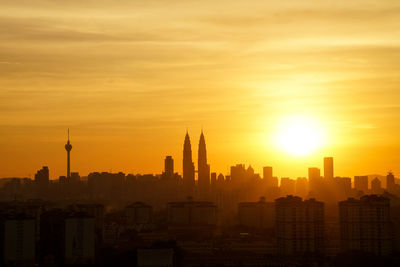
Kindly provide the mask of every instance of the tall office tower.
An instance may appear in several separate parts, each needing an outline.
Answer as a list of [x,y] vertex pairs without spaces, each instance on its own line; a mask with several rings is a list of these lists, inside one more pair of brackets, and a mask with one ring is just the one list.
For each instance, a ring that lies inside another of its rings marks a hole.
[[304,201],[299,197],[287,196],[275,200],[275,209],[276,231],[277,244],[279,253],[285,255],[300,255],[306,253],[322,252],[324,249],[324,203],[311,199]]
[[373,194],[382,194],[383,190],[382,189],[381,181],[376,177],[371,181],[371,190]]
[[333,157],[325,157],[324,160],[324,178],[327,179],[333,179],[334,175]]
[[308,171],[309,186],[309,190],[312,191],[317,192],[320,188],[322,182],[321,179],[320,169],[316,168],[309,168]]
[[389,255],[392,251],[392,233],[390,213],[390,200],[386,198],[375,195],[367,195],[358,200],[350,197],[348,200],[339,202],[340,220],[341,243],[341,247],[343,251],[359,250],[376,254],[377,255]]
[[269,166],[265,166],[264,168],[263,166],[263,178],[266,186],[269,187],[273,187],[273,168]]
[[183,153],[183,173],[184,193],[188,196],[193,196],[195,187],[195,171],[194,164],[192,160],[192,152],[191,147],[190,138],[187,131],[185,138]]
[[42,169],[38,170],[36,174],[35,175],[35,183],[39,185],[43,185],[48,183],[49,181],[49,170],[47,166],[43,166]]
[[165,163],[165,168],[164,172],[167,178],[172,178],[174,174],[174,162],[172,156],[166,156],[164,163]]
[[387,191],[392,192],[395,190],[395,178],[392,172],[389,172],[387,176],[386,177],[386,181],[387,181],[386,185]]
[[210,165],[208,165],[207,160],[207,156],[206,145],[204,135],[202,130],[200,137],[198,151],[198,185],[199,195],[200,199],[205,200],[207,200],[209,196],[210,178]]
[[354,187],[356,190],[363,191],[365,195],[366,194],[368,190],[368,176],[355,176],[354,179]]
[[67,179],[69,180],[71,176],[70,171],[70,152],[72,149],[72,145],[70,144],[69,135],[69,128],[68,131],[68,140],[65,146],[65,148],[67,152]]
[[232,184],[236,186],[242,185],[245,181],[246,173],[246,169],[244,164],[238,164],[235,166],[231,166],[230,174],[231,174],[230,176]]
[[0,214],[1,219],[0,222],[0,244],[1,248],[0,255],[0,266],[35,266],[35,247],[36,240],[35,220],[37,219],[29,214],[9,212],[2,211]]

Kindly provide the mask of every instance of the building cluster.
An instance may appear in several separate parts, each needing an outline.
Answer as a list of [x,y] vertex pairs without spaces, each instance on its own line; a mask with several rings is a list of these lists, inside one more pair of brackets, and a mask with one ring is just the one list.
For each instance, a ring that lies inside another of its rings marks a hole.
[[[163,211],[156,212],[152,206],[141,202],[132,203],[121,210],[106,210],[103,205],[88,203],[47,202],[42,200],[32,200],[25,202],[2,202],[0,208],[0,264],[32,266],[36,264],[45,265],[87,265],[100,263],[110,257],[110,251],[129,249],[141,257],[166,253],[172,250],[174,260],[179,246],[193,257],[210,257],[209,253],[213,252],[216,259],[226,262],[231,254],[242,253],[244,248],[251,248],[258,253],[283,259],[301,257],[305,255],[317,258],[356,251],[382,257],[390,256],[400,252],[400,219],[396,213],[400,207],[400,199],[393,195],[365,195],[358,199],[350,198],[338,203],[337,223],[340,230],[338,238],[340,245],[335,254],[331,254],[327,248],[325,203],[312,199],[304,200],[300,197],[291,195],[266,202],[264,197],[255,202],[243,202],[238,204],[234,227],[227,227],[221,219],[219,210],[214,203],[205,201],[196,201],[190,198],[186,200],[168,203]],[[175,242],[173,247],[156,245],[162,242],[167,243],[171,241]]]
[[208,162],[205,138],[202,131],[199,141],[197,169],[193,161],[190,138],[187,132],[184,140],[182,176],[174,170],[174,159],[170,156],[165,157],[163,173],[157,175],[149,174],[131,174],[103,172],[94,172],[83,178],[76,172],[71,172],[70,163],[71,144],[69,140],[65,146],[67,153],[67,174],[56,180],[51,180],[49,168],[45,166],[36,173],[33,180],[12,178],[1,180],[0,198],[0,264],[31,266],[35,264],[44,265],[82,265],[112,262],[128,258],[136,263],[155,264],[154,259],[158,257],[164,266],[192,266],[241,265],[244,259],[249,266],[263,265],[267,262],[283,266],[287,259],[304,255],[333,257],[342,253],[355,251],[383,257],[400,252],[400,184],[391,172],[386,177],[375,176],[335,177],[333,157],[324,158],[323,177],[319,168],[308,168],[308,176],[295,179],[275,177],[271,166],[264,166],[262,176],[256,173],[252,167],[239,164],[232,166],[228,175],[211,172]]

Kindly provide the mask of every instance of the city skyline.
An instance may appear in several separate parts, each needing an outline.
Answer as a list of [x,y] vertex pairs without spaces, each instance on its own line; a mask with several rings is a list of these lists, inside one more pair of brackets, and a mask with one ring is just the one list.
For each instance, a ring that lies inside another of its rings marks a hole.
[[400,0],[252,0],[88,0],[0,0],[0,266],[129,266],[133,267],[298,266],[355,267],[400,266]]
[[[192,146],[188,129],[186,132],[183,144],[183,162],[181,168],[175,166],[176,162],[174,156],[166,154],[164,160],[164,170],[171,177],[174,173],[181,175],[186,186],[186,191],[190,194],[194,193],[193,189],[200,180],[201,195],[205,196],[209,188],[212,173],[226,175],[228,175],[232,168],[236,163],[230,165],[227,172],[221,172],[217,170],[212,170],[207,161],[207,153],[205,137],[202,127],[199,139],[197,154],[197,165],[194,163]],[[259,171],[255,171],[261,178],[265,178],[266,174],[266,168],[270,168],[268,177],[273,174],[277,178],[280,185],[280,179],[287,179],[296,180],[302,178],[312,179],[316,177],[322,177],[331,180],[336,177],[350,177],[356,185],[358,181],[358,177],[378,176],[383,177],[388,173],[393,174],[391,169],[382,174],[374,173],[359,175],[336,175],[335,171],[334,158],[330,156],[328,157],[324,156],[320,165],[315,165],[306,167],[306,175],[303,176],[299,175],[290,177],[286,175],[281,176],[276,175],[274,166],[266,166],[269,164],[264,164]],[[70,141],[70,132],[68,127],[67,134],[67,142],[64,147],[67,152],[66,168],[64,173],[56,177],[49,175],[49,180],[58,180],[60,177],[71,178],[71,157],[70,153],[72,149],[72,145]],[[109,171],[117,173],[119,172],[133,174],[162,174],[162,166],[160,166],[161,169],[152,173],[131,172],[131,173],[119,170]],[[107,172],[107,170],[92,170],[87,174],[95,172]],[[243,164],[243,166],[247,165],[250,169],[255,167],[250,164]],[[73,172],[79,175],[80,171],[72,169]],[[33,178],[31,176],[27,178]],[[171,174],[171,169],[173,173]],[[186,176],[185,174],[186,167]],[[368,181],[367,186],[368,189]]]
[[[70,128],[74,138],[74,166],[82,173],[98,170],[152,173],[158,172],[165,154],[173,155],[180,170],[181,140],[185,127],[197,135],[203,125],[208,137],[208,159],[215,171],[226,172],[231,164],[243,162],[261,169],[264,164],[274,165],[279,176],[305,176],[306,166],[319,164],[320,157],[330,155],[336,158],[338,175],[383,174],[391,169],[396,175],[400,174],[400,140],[396,137],[400,127],[399,99],[398,36],[400,2],[393,0],[384,1],[366,0],[325,2],[317,1],[293,1],[289,4],[263,1],[246,2],[204,1],[200,4],[192,1],[172,1],[168,12],[164,12],[164,5],[157,1],[138,3],[134,1],[89,1],[86,7],[75,1],[39,1],[4,0],[0,12],[2,24],[0,65],[1,109],[0,118],[1,146],[0,176],[27,176],[40,166],[50,164],[56,177],[64,172],[63,151],[59,151],[59,142],[65,142],[65,129]],[[324,138],[311,154],[301,157],[293,156],[276,147],[275,134],[281,123],[290,116],[305,116]]]

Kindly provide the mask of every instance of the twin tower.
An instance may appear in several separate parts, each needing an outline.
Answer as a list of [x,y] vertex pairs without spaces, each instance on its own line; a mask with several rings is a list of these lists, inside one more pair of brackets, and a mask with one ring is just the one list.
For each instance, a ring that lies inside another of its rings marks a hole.
[[198,152],[198,183],[196,188],[195,181],[195,168],[194,163],[192,159],[192,154],[190,138],[188,132],[186,134],[184,143],[183,156],[183,179],[185,194],[188,196],[192,196],[196,195],[199,199],[204,200],[208,199],[209,195],[210,185],[210,166],[207,162],[207,156],[206,145],[204,135],[202,130],[200,137]]

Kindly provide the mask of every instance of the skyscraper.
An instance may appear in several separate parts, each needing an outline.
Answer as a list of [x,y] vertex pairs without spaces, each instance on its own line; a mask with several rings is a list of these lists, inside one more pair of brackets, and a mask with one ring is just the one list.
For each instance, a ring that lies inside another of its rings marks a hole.
[[333,179],[334,175],[333,157],[325,157],[324,160],[324,178],[327,179]]
[[390,200],[386,198],[375,195],[365,195],[359,200],[350,197],[348,200],[339,202],[340,218],[341,246],[343,251],[359,250],[372,253],[379,255],[389,255],[392,251],[392,232],[390,212]]
[[192,160],[192,152],[191,147],[190,138],[187,131],[185,138],[183,153],[183,173],[184,193],[188,196],[193,196],[195,184],[195,173],[194,164]]
[[206,145],[204,135],[202,130],[200,137],[198,152],[198,183],[199,195],[200,199],[205,200],[207,199],[209,194],[210,176],[210,167],[207,162],[207,156]]
[[387,180],[386,187],[388,192],[393,192],[395,188],[395,178],[392,172],[389,172],[387,176],[386,177],[386,182]]
[[322,180],[321,182],[321,180],[320,169],[316,168],[309,168],[308,171],[309,187],[310,191],[314,191],[316,192],[320,188]]
[[264,166],[266,167],[263,167],[263,178],[265,183],[267,187],[272,187],[273,185],[273,168],[268,166]]
[[164,172],[166,177],[168,178],[172,178],[174,174],[174,162],[172,156],[166,156],[165,161],[165,170]]
[[68,140],[66,146],[65,144],[65,148],[67,152],[67,179],[69,180],[71,178],[70,169],[70,152],[72,149],[72,145],[70,144],[69,135],[69,128],[68,130]]
[[287,196],[275,200],[275,209],[276,231],[277,244],[279,253],[285,255],[291,255],[302,254],[308,252],[314,253],[317,252],[322,252],[324,248],[323,244],[324,238],[324,203],[311,199],[304,201],[299,197]]

